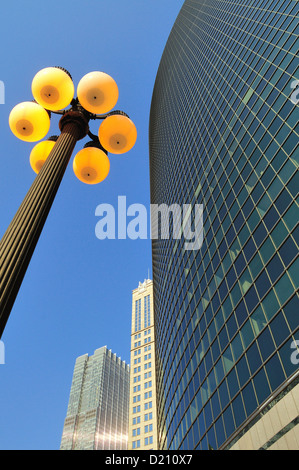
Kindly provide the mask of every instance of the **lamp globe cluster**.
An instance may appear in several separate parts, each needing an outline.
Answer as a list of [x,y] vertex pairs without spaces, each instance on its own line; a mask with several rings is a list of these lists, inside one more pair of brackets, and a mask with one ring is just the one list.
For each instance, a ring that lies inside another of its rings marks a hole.
[[[107,153],[122,154],[128,152],[135,144],[137,137],[137,130],[131,119],[123,111],[111,111],[117,103],[119,95],[118,86],[112,77],[105,73],[97,71],[91,72],[82,77],[77,86],[77,98],[74,98],[75,90],[72,78],[68,71],[60,67],[48,67],[39,71],[33,79],[31,88],[34,101],[17,104],[12,110],[9,117],[9,126],[14,135],[25,142],[36,142],[45,138],[50,128],[51,113],[65,115],[70,109],[64,109],[71,105],[72,109],[80,109],[88,119],[102,119],[97,136],[87,132],[92,139],[75,156],[73,162],[73,169],[76,176],[80,181],[89,184],[96,184],[104,180],[109,175],[110,163]],[[30,154],[30,164],[35,173],[39,173],[55,145],[57,135],[35,145]]]

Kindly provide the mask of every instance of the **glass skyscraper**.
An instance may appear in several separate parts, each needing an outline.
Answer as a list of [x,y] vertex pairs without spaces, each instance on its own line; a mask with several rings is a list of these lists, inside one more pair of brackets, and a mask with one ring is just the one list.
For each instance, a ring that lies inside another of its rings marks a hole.
[[129,366],[106,347],[96,349],[93,356],[85,355],[78,357],[75,364],[68,407],[61,442],[60,450],[126,450],[128,441],[129,386]]
[[153,94],[150,121],[151,204],[203,205],[203,244],[199,250],[184,250],[184,239],[156,239],[152,242],[156,347],[158,436],[160,449],[224,449],[245,448],[254,449],[299,448],[298,417],[299,310],[298,291],[299,270],[298,249],[298,183],[299,133],[298,118],[299,84],[298,61],[298,0],[186,0],[171,31],[159,67]]

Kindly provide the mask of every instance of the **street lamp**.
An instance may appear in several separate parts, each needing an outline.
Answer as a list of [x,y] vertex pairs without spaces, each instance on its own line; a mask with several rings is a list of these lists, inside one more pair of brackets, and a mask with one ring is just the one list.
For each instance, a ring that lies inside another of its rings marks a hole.
[[[47,67],[37,73],[32,82],[33,101],[18,104],[12,110],[9,117],[10,130],[20,139],[29,142],[36,142],[44,138],[50,129],[51,113],[62,115],[59,121],[60,135],[51,137],[35,145],[30,154],[30,163],[37,176],[2,239],[0,243],[0,337],[1,337],[34,250],[76,143],[88,135],[91,140],[85,144],[83,149],[78,152],[73,161],[73,170],[79,180],[88,184],[97,184],[107,177],[110,167],[108,153],[122,154],[130,150],[136,142],[137,134],[135,125],[123,111],[110,111],[116,105],[118,98],[118,87],[112,77],[102,72],[90,72],[82,78],[77,87],[77,98],[74,98],[75,91],[72,78],[66,70],[60,67]],[[97,136],[90,132],[88,121],[102,119]]]

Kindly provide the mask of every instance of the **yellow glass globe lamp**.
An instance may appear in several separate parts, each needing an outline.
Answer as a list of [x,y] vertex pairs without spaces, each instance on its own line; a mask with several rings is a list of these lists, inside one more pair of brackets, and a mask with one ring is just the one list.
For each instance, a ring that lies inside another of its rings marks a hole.
[[122,154],[129,151],[135,144],[137,137],[137,131],[135,126],[133,122],[125,115],[117,114],[117,111],[116,114],[112,114],[103,120],[99,128],[98,136],[101,143],[106,150],[111,153],[118,154]]
[[39,143],[35,145],[30,154],[30,164],[35,173],[39,173],[44,163],[48,157],[50,153],[53,148],[58,137],[54,136],[45,141],[39,142]]
[[47,111],[37,103],[33,102],[23,102],[15,106],[11,111],[9,117],[9,125],[11,130],[15,136],[24,141],[33,142],[43,139],[48,132],[50,127],[50,117]]
[[31,88],[34,99],[42,106],[46,109],[53,111],[61,110],[68,106],[74,97],[74,85],[71,76],[66,70],[59,67],[47,67],[38,72],[33,79]]
[[79,180],[87,184],[97,184],[101,182],[108,176],[110,169],[110,162],[108,157],[104,150],[100,148],[95,147],[92,142],[86,144],[83,149],[78,152],[75,157],[73,161],[73,169],[75,174]]
[[88,112],[95,114],[104,114],[110,111],[117,103],[119,93],[117,85],[113,78],[104,72],[95,71],[87,74],[79,81],[77,88],[77,95],[80,103]]

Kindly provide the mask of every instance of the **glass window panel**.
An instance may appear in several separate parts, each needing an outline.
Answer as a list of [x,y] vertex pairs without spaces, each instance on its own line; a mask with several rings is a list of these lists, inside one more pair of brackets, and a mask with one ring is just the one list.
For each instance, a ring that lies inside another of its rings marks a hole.
[[240,385],[240,387],[244,387],[242,386],[246,383],[250,376],[249,367],[248,369],[247,361],[245,356],[243,356],[237,364],[236,367],[238,377]]
[[209,400],[204,408],[204,415],[205,419],[206,427],[209,427],[213,420],[212,418],[212,414],[210,401]]
[[226,380],[223,381],[219,388],[219,393],[220,401],[222,409],[226,408],[225,407],[229,402],[229,397],[228,390],[226,382]]
[[252,382],[249,382],[242,392],[245,407],[247,416],[248,416],[256,410],[257,406],[257,402]]
[[259,405],[261,405],[265,399],[269,396],[270,392],[270,390],[266,375],[264,369],[262,368],[256,375],[253,379],[254,386]]
[[267,319],[269,322],[279,308],[279,304],[274,291],[272,290],[271,290],[262,302],[262,305]]
[[[267,192],[271,198],[273,201],[277,195],[280,191],[283,186],[281,182],[278,178],[275,178],[274,180],[268,189]],[[273,206],[273,208],[275,211],[276,214],[277,212],[276,210]],[[280,157],[280,164],[281,162],[281,155]]]
[[227,382],[231,399],[235,396],[239,389],[239,386],[236,373],[235,368],[233,368],[227,377]]
[[244,323],[247,318],[248,315],[246,309],[244,301],[243,302],[243,298],[240,303],[238,305],[235,310],[235,313],[237,321],[239,328]]
[[296,246],[291,237],[287,237],[289,238],[283,243],[279,249],[279,253],[282,259],[285,266],[288,266],[291,261],[295,258],[298,252]]
[[207,435],[208,445],[209,450],[216,450],[217,447],[215,434],[214,427],[213,427],[208,431]]
[[272,283],[276,283],[275,282],[283,271],[283,266],[277,254],[274,255],[274,256],[268,264],[267,267],[267,271],[271,280]]
[[268,238],[261,247],[260,250],[260,254],[265,264],[266,264],[271,257],[274,253],[275,252],[275,248],[270,238]]
[[246,417],[244,408],[242,400],[240,393],[234,400],[232,403],[232,404],[234,415],[235,420],[237,427],[241,425],[245,419]]
[[284,276],[276,283],[275,288],[276,293],[281,304],[283,304],[291,295],[294,291],[294,289],[286,273]]
[[218,385],[224,376],[224,371],[222,363],[222,359],[220,358],[215,365],[215,370],[216,382]]
[[256,310],[255,310],[251,316],[251,320],[254,332],[256,336],[257,336],[266,325],[267,324],[264,313],[261,307],[261,305],[259,305]]
[[231,345],[235,362],[237,361],[243,352],[243,347],[240,334],[238,333],[232,342]]
[[299,275],[298,277],[299,269],[299,258],[297,258],[288,269],[288,271],[289,275],[292,280],[293,284],[294,284],[296,289],[298,289],[299,285]]
[[285,210],[291,202],[291,197],[285,188],[283,190],[274,203],[280,214],[284,213]]
[[271,233],[271,237],[276,247],[277,249],[283,241],[287,237],[288,233],[288,232],[282,220],[281,220],[274,229]]
[[295,294],[284,307],[283,310],[285,314],[288,323],[290,327],[291,331],[295,331],[295,329],[297,329],[299,325],[299,314],[298,316],[299,308],[299,299],[298,294]]
[[275,347],[269,328],[266,328],[260,335],[257,340],[263,360],[265,361],[271,354],[275,349]]
[[223,415],[223,419],[225,426],[226,436],[227,438],[234,432],[235,428],[235,424],[233,415],[232,410],[230,405],[224,412]]
[[229,345],[228,348],[224,351],[222,356],[223,360],[224,369],[227,374],[233,366],[234,363],[230,347]]
[[223,425],[222,417],[221,415],[217,421],[216,421],[215,425],[215,429],[217,441],[218,447],[220,447],[223,443],[225,440],[224,426]]
[[254,334],[251,325],[249,318],[247,321],[241,329],[240,333],[244,344],[245,348],[247,348],[254,338]]
[[296,224],[298,220],[298,207],[296,203],[297,202],[294,202],[287,211],[284,215],[283,219],[290,231],[293,229]]
[[216,322],[217,332],[219,332],[219,331],[222,326],[224,322],[223,317],[222,310],[218,310],[220,311],[216,314],[215,320]]
[[249,311],[250,312],[254,309],[259,302],[258,297],[255,290],[255,286],[253,285],[248,291],[245,296],[245,301],[247,308]]
[[223,304],[222,307],[222,309],[224,314],[224,318],[227,319],[230,315],[233,310],[232,304],[229,295]]
[[256,342],[254,342],[250,347],[247,352],[247,358],[250,369],[252,374],[254,374],[262,364],[261,358]]
[[273,205],[265,216],[263,220],[269,232],[270,232],[279,219],[279,215],[274,206]]
[[284,340],[289,336],[290,332],[285,319],[281,311],[272,321],[270,324],[271,331],[275,342],[277,347],[281,345]]
[[265,366],[265,367],[268,377],[272,391],[272,392],[278,388],[284,381],[286,377],[283,371],[279,358],[277,354],[275,354],[268,362]]
[[221,409],[220,408],[220,404],[218,395],[217,390],[212,397],[211,399],[211,403],[214,420],[215,420],[220,413]]
[[271,285],[269,279],[265,270],[259,275],[259,276],[256,281],[255,284],[257,290],[260,298],[263,298],[266,293],[270,288]]
[[221,349],[222,352],[224,348],[225,348],[228,343],[228,338],[226,330],[226,326],[224,326],[220,332],[219,335],[219,341]]
[[246,294],[246,293],[250,287],[252,283],[252,281],[249,270],[247,268],[246,270],[242,275],[239,281],[242,289],[243,295]]
[[227,324],[227,329],[230,340],[233,337],[237,330],[237,324],[234,313],[232,314],[230,318],[228,320],[226,326]]
[[258,275],[261,271],[263,268],[263,263],[259,254],[260,253],[256,253],[256,254],[249,264],[250,270],[252,274],[253,279],[258,276]]

